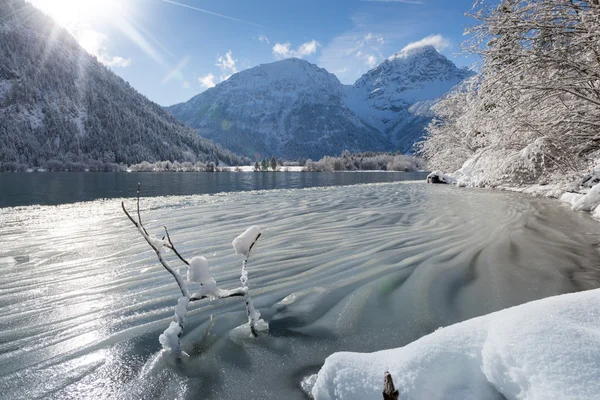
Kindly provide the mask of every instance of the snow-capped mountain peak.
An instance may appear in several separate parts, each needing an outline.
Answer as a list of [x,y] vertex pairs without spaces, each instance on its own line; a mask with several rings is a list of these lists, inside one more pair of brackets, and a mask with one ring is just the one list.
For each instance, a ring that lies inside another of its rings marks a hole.
[[430,119],[426,111],[431,103],[472,73],[458,68],[453,63],[430,46],[397,53],[363,76],[352,86],[342,85],[335,75],[307,61],[293,58],[262,65],[239,72],[220,84],[194,97],[187,102],[172,106],[168,109],[179,119],[198,130],[201,134],[244,155],[260,157],[274,155],[290,159],[301,157],[318,158],[330,154],[337,154],[346,149],[353,151],[373,150],[377,151],[410,150],[413,144],[423,133],[423,128]]

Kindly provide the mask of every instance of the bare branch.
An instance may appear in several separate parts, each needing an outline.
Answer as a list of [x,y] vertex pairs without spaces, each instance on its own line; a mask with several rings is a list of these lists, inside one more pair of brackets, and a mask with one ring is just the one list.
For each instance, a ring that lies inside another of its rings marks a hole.
[[181,261],[185,264],[189,266],[189,262],[181,256],[179,252],[176,249],[170,237],[168,230],[166,226],[164,226],[165,231],[167,240],[168,240],[168,246]]

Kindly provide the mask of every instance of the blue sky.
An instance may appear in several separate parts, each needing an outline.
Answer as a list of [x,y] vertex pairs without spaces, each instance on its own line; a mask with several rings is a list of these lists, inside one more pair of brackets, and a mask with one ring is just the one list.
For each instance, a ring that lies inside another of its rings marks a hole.
[[473,0],[446,1],[442,0],[319,0],[288,1],[262,0],[40,0],[28,0],[53,17],[69,30],[86,49],[143,94],[161,105],[170,105],[184,101],[235,73],[250,67],[288,57],[301,57],[337,75],[343,83],[351,84],[363,73],[406,46],[415,42],[432,44],[459,66],[470,66],[475,60],[460,54],[464,28],[473,22],[463,14],[471,8]]

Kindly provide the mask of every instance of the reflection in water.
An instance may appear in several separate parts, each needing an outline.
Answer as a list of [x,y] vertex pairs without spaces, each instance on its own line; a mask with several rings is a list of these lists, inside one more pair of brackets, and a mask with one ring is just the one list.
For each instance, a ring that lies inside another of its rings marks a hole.
[[208,173],[176,173],[170,172],[144,173],[84,173],[60,172],[58,173],[0,173],[0,207],[9,207],[34,204],[51,205],[70,203],[107,198],[117,198],[129,196],[139,181],[144,189],[144,196],[165,196],[220,193],[227,192],[332,186],[412,180],[424,180],[427,173],[419,172],[277,172],[244,173],[230,172]]
[[143,199],[146,226],[158,234],[166,223],[179,250],[188,256],[206,254],[220,286],[235,287],[239,280],[239,260],[232,252],[229,242],[250,225],[259,224],[265,231],[249,264],[250,286],[255,304],[272,329],[257,340],[232,339],[230,331],[245,321],[245,309],[238,299],[194,304],[190,310],[182,347],[191,357],[178,365],[159,354],[158,336],[170,322],[178,293],[176,286],[156,261],[153,254],[121,213],[118,199],[50,207],[27,207],[0,210],[2,246],[0,257],[0,397],[15,399],[44,398],[162,398],[261,399],[304,398],[298,386],[302,377],[316,371],[333,351],[370,351],[401,346],[445,325],[546,296],[600,286],[597,223],[584,214],[568,212],[555,202],[517,194],[460,189],[416,183],[390,183],[384,184]]

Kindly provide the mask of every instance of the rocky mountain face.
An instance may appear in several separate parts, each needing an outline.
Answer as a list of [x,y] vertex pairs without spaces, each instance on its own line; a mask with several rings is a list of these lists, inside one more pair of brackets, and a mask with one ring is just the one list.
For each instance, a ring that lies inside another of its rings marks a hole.
[[7,169],[26,166],[65,165],[71,164],[100,166],[115,163],[131,164],[146,161],[171,160],[197,162],[217,161],[231,165],[250,162],[199,136],[196,131],[182,124],[163,108],[149,100],[83,50],[71,35],[34,7],[22,0],[1,0],[0,8],[0,168]]
[[455,85],[474,73],[468,70],[459,68],[432,47],[423,47],[394,55],[364,75],[352,86],[342,85],[334,75],[304,60],[289,59],[259,66],[237,73],[225,81],[185,102],[168,108],[178,119],[195,129],[202,135],[239,153],[250,157],[279,156],[288,159],[303,157],[317,159],[325,155],[340,154],[343,150],[358,151],[394,151],[410,152],[414,143],[423,135],[425,125],[432,119],[429,108]]

